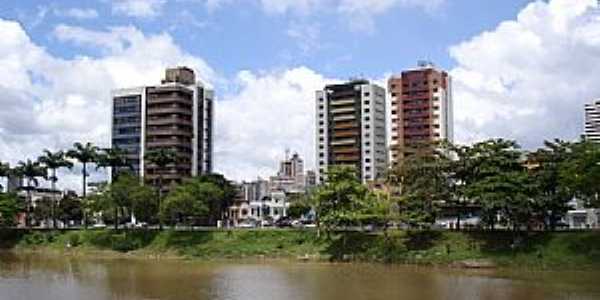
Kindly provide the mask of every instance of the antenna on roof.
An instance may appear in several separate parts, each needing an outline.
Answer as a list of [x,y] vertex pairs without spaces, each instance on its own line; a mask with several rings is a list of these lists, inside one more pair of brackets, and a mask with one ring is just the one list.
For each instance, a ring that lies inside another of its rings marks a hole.
[[433,67],[435,66],[434,63],[428,60],[419,60],[417,63],[418,66],[423,68],[428,67]]

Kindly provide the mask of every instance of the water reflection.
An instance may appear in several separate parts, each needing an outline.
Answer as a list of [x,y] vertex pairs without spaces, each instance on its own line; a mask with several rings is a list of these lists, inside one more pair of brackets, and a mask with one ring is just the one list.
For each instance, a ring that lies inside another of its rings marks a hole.
[[84,299],[127,299],[217,299],[226,300],[249,299],[321,299],[325,300],[358,299],[512,299],[516,300],[561,299],[600,299],[599,274],[582,272],[574,273],[507,273],[485,272],[460,272],[456,270],[372,265],[345,265],[278,263],[206,263],[175,261],[122,260],[99,260],[64,258],[45,258],[32,255],[5,254],[0,254],[0,300],[39,299],[57,300]]

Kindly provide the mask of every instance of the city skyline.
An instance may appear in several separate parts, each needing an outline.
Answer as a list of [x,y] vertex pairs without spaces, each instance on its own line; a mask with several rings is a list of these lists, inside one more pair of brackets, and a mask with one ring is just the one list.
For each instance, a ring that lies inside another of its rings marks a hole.
[[[37,157],[43,148],[66,148],[76,141],[90,141],[108,147],[109,133],[110,90],[130,86],[150,85],[159,81],[165,66],[190,65],[216,90],[215,170],[235,179],[249,179],[274,173],[271,161],[280,159],[284,148],[296,149],[305,159],[306,169],[315,169],[314,152],[313,113],[314,90],[360,75],[384,87],[390,75],[411,67],[420,59],[430,59],[455,77],[455,113],[457,142],[466,142],[496,136],[515,138],[526,147],[534,147],[544,138],[576,139],[583,131],[583,105],[600,95],[594,71],[600,63],[595,54],[598,48],[596,28],[600,28],[596,1],[553,0],[549,2],[511,1],[493,4],[494,16],[483,13],[473,19],[467,31],[458,18],[482,7],[470,0],[462,4],[448,0],[428,8],[411,1],[389,1],[387,6],[374,7],[363,17],[349,1],[339,0],[332,23],[318,23],[318,29],[310,30],[321,1],[295,2],[302,3],[264,1],[245,6],[242,13],[232,15],[232,24],[219,22],[231,9],[231,0],[210,8],[202,6],[186,7],[189,18],[167,18],[177,14],[169,4],[125,9],[128,1],[96,3],[64,2],[46,7],[40,2],[0,10],[0,30],[5,38],[2,48],[8,59],[0,62],[5,71],[1,81],[3,111],[0,115],[0,152],[3,160],[12,161]],[[246,15],[265,15],[255,29],[254,39],[241,35],[239,29],[248,22]],[[386,40],[395,30],[401,32],[411,47],[399,47],[399,41]],[[347,15],[366,22],[357,27],[342,20]],[[260,37],[272,25],[281,25],[282,31]],[[236,52],[233,41],[237,35],[247,46]],[[69,174],[64,183],[77,187],[77,175]],[[354,45],[343,38],[363,38],[366,45]],[[417,18],[422,30],[408,24]],[[210,23],[205,25],[193,23],[193,18]],[[575,58],[564,62],[565,53]],[[331,40],[331,33],[340,37]],[[160,4],[165,1],[147,1]]]

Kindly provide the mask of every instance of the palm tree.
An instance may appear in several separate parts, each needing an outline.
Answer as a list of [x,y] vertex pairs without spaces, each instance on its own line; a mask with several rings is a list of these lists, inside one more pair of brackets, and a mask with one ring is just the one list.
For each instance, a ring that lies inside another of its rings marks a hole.
[[[158,186],[158,207],[160,208],[162,198],[163,184],[162,176],[166,166],[173,164],[177,162],[177,155],[175,151],[171,149],[166,148],[162,148],[157,150],[147,153],[144,158],[149,162],[155,166],[157,170],[157,182],[153,185]],[[159,217],[159,229],[163,230],[162,229],[162,221]]]
[[26,226],[30,228],[31,222],[30,216],[32,211],[32,200],[31,191],[40,184],[37,179],[39,177],[47,178],[47,170],[40,162],[36,161],[31,161],[29,158],[26,162],[20,161],[17,167],[14,171],[17,175],[25,178],[26,180],[27,203],[26,220]]
[[[63,168],[67,168],[71,169],[73,167],[73,163],[66,158],[66,154],[62,151],[52,152],[48,150],[44,150],[44,154],[38,158],[38,161],[44,165],[48,169],[52,172],[49,178],[52,184],[52,188],[53,192],[56,192],[56,182],[59,180],[56,173],[58,169]],[[51,212],[53,224],[53,227],[56,228],[55,206],[57,201],[55,196],[51,204]]]
[[[98,148],[89,142],[84,145],[78,142],[73,145],[73,149],[68,151],[66,155],[68,157],[76,160],[82,164],[82,179],[83,184],[82,195],[83,201],[85,201],[86,195],[86,186],[87,178],[89,175],[87,172],[87,166],[89,163],[93,163],[97,161],[98,152]],[[84,225],[86,229],[88,224],[87,213],[84,209]]]
[[[9,176],[11,171],[10,166],[8,163],[2,163],[0,160],[0,177],[7,177]],[[4,190],[3,189],[3,187],[1,183],[0,185],[0,191]]]
[[127,151],[119,148],[106,148],[101,150],[101,152],[98,156],[97,161],[97,168],[111,168],[111,176],[115,178],[115,172],[118,168],[127,167],[132,169],[132,166],[127,159],[126,154],[127,156]]

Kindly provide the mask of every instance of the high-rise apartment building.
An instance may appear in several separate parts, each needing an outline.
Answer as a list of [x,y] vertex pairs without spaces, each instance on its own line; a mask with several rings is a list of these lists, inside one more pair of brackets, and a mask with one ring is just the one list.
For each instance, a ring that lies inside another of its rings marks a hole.
[[317,180],[320,184],[325,181],[328,168],[335,165],[346,165],[355,166],[361,180],[366,182],[380,178],[384,174],[388,161],[386,137],[386,120],[385,89],[366,80],[354,80],[342,84],[328,85],[322,90],[316,92],[316,146]]
[[112,125],[112,147],[119,148],[127,151],[127,157],[135,172],[141,177],[150,181],[156,178],[159,171],[156,167],[144,160],[144,156],[148,153],[159,149],[173,149],[177,155],[177,163],[171,165],[161,171],[163,179],[168,182],[179,182],[184,178],[212,172],[213,92],[205,88],[201,82],[197,81],[193,70],[185,67],[179,67],[166,70],[165,78],[160,85],[116,90],[112,93],[113,102]]
[[423,145],[430,145],[443,140],[453,141],[453,107],[451,78],[447,72],[438,69],[428,62],[420,62],[418,68],[404,71],[400,75],[391,77],[388,82],[388,89],[391,99],[391,154],[392,162],[396,163],[404,157]]
[[595,142],[600,142],[600,99],[593,102],[594,103],[585,104],[585,122],[584,135],[587,140]]

